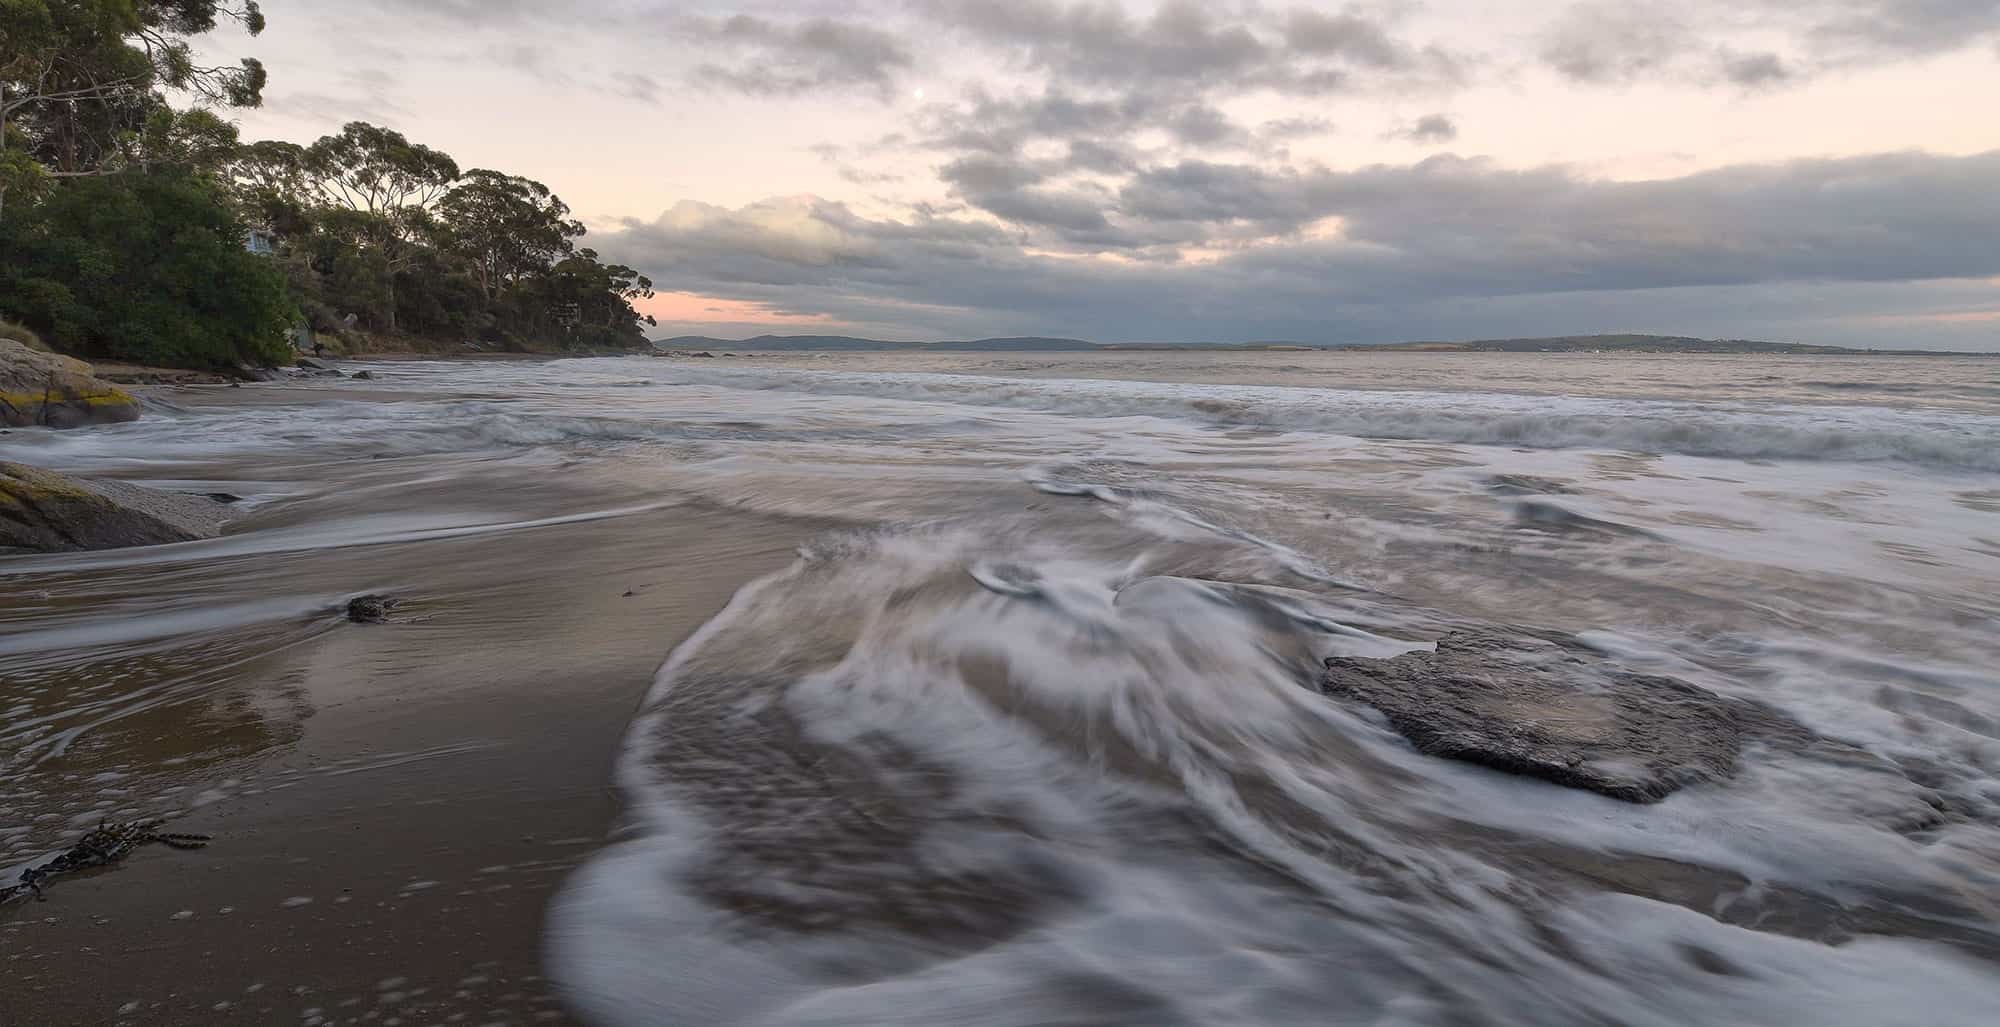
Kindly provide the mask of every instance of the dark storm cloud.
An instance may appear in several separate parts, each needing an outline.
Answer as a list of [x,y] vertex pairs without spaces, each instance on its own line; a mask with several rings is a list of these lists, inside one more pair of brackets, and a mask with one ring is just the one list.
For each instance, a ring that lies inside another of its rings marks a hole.
[[[734,211],[690,205],[599,241],[607,253],[647,271],[669,288],[764,302],[791,295],[794,306],[866,322],[897,306],[946,311],[934,324],[972,330],[1084,331],[1121,337],[1179,328],[1163,337],[1338,333],[1340,327],[1457,310],[1468,325],[1478,310],[1647,309],[1645,296],[1700,289],[1748,303],[1779,294],[1839,294],[1829,283],[1916,295],[1925,280],[1970,280],[2000,275],[2000,202],[1989,185],[2000,173],[2000,151],[1966,158],[1911,154],[1735,167],[1652,183],[1585,179],[1558,167],[1514,172],[1458,157],[1348,172],[1273,172],[1246,166],[1189,162],[1145,172],[1114,198],[1043,190],[1027,174],[988,168],[977,177],[1023,206],[1020,217],[1071,232],[1143,235],[1169,226],[1296,233],[1202,264],[1061,259],[1030,253],[1010,228],[948,216],[876,221],[826,201],[778,201]],[[1690,315],[1661,299],[1651,326],[1679,328]],[[1295,230],[1331,217],[1339,231],[1305,236]],[[1036,311],[1034,326],[1015,323],[1022,310]]]

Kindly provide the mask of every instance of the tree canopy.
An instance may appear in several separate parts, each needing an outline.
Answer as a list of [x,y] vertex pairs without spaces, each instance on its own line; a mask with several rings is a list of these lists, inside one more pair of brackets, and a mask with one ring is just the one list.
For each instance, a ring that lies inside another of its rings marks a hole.
[[215,66],[200,63],[190,40],[232,21],[255,36],[265,27],[262,12],[253,0],[0,0],[0,205],[13,193],[45,189],[51,180],[113,172],[137,160],[136,149],[145,137],[173,135],[173,121],[201,112],[178,113],[166,104],[166,93],[191,95],[199,106],[251,107],[260,104],[267,73],[256,59]]
[[[260,104],[266,72],[254,58],[211,67],[200,63],[190,40],[232,23],[255,36],[265,25],[255,0],[0,0],[0,254],[0,314],[23,322],[64,348],[90,355],[199,366],[273,362],[287,355],[283,336],[289,327],[456,344],[471,340],[529,349],[638,346],[645,342],[634,302],[652,297],[650,280],[575,245],[585,228],[547,185],[493,169],[462,170],[453,158],[386,127],[356,121],[308,145],[272,140],[245,144],[219,110]],[[243,244],[251,230],[277,243],[269,255],[247,253]]]
[[223,200],[213,179],[183,168],[163,168],[150,173],[86,179],[64,184],[43,200],[0,220],[0,300],[8,315],[27,324],[59,348],[119,359],[177,366],[226,368],[242,364],[268,365],[284,360],[290,348],[285,334],[298,316],[279,268],[243,248],[243,226]]

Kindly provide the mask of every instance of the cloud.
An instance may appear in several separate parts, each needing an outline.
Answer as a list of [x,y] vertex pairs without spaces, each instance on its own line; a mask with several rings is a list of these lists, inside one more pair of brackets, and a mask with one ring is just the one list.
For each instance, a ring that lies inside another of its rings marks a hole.
[[[1114,339],[1345,338],[1609,328],[1744,331],[1753,307],[1772,321],[1815,319],[1903,304],[1915,312],[1933,310],[1947,285],[1963,309],[1993,304],[1992,283],[1962,284],[2000,275],[2000,202],[1989,185],[2000,172],[2000,151],[1965,157],[1901,154],[1739,166],[1659,181],[1621,182],[1589,178],[1561,166],[1516,171],[1456,156],[1348,171],[1289,171],[1190,161],[1146,170],[1110,197],[1051,190],[1030,172],[995,166],[957,172],[967,182],[1046,206],[1022,211],[1022,219],[1087,233],[1270,233],[1264,241],[1198,264],[1055,256],[1026,246],[1016,228],[973,218],[918,214],[899,219],[861,217],[842,204],[810,199],[775,200],[734,210],[683,203],[659,218],[597,240],[603,251],[675,289],[825,314],[846,321],[928,326],[942,335],[992,331],[1079,333]],[[1692,295],[1716,305],[1707,312],[1687,306]]]
[[892,33],[871,26],[825,18],[783,23],[745,13],[722,19],[691,19],[686,22],[692,35],[703,42],[733,52],[732,61],[709,61],[698,66],[696,80],[756,96],[794,96],[814,90],[867,90],[885,99],[894,92],[897,78],[914,66],[915,60],[904,41]]
[[1419,143],[1444,143],[1457,139],[1458,129],[1454,120],[1448,116],[1440,113],[1434,113],[1420,118],[1406,128],[1392,135],[1396,138],[1400,138]]
[[1752,88],[1783,83],[1793,78],[1793,72],[1780,56],[1771,52],[1743,54],[1724,53],[1720,57],[1722,77],[1733,84],[1747,88]]
[[1628,81],[1666,68],[1696,44],[1693,31],[1668,8],[1635,0],[1595,0],[1572,6],[1547,29],[1540,50],[1541,59],[1565,77],[1580,82],[1599,84]]
[[396,95],[400,80],[395,74],[384,69],[360,65],[344,67],[336,76],[334,86],[327,91],[304,90],[274,93],[265,100],[264,108],[275,114],[333,124],[343,124],[357,119],[379,123],[395,121],[406,117],[409,112]]
[[[1538,54],[1541,62],[1572,81],[1604,85],[1646,80],[1759,87],[1791,83],[1825,73],[1938,56],[2000,40],[2000,0],[1696,0],[1671,7],[1631,0],[1585,0],[1565,8],[1543,31]],[[1756,47],[1742,50],[1741,42],[1755,39]]]
[[1316,116],[1296,116],[1266,121],[1257,128],[1257,135],[1262,139],[1279,142],[1332,134],[1338,128],[1331,120]]
[[617,71],[611,75],[612,90],[617,95],[651,105],[658,105],[663,94],[661,84],[651,76],[641,73],[629,71]]
[[1810,13],[1809,37],[1823,51],[1868,57],[1923,56],[1960,50],[1982,40],[2000,37],[2000,0],[1824,0],[1803,5]]
[[1188,98],[1216,91],[1269,90],[1299,96],[1317,96],[1352,88],[1360,76],[1394,71],[1406,75],[1448,76],[1456,73],[1455,58],[1439,49],[1417,47],[1395,36],[1387,23],[1354,10],[1332,15],[1304,6],[1279,11],[1168,0],[1148,14],[1134,15],[1116,2],[1032,0],[1001,4],[980,0],[924,0],[918,8],[972,44],[998,53],[1013,66],[1046,74],[1063,86]]

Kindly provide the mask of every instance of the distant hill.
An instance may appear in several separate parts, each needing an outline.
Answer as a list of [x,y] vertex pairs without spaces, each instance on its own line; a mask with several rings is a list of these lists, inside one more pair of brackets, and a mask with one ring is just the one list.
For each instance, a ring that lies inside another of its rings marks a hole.
[[1719,354],[1736,353],[1948,355],[1963,356],[1976,354],[1899,350],[1874,350],[1749,340],[1634,334],[1593,335],[1461,341],[1424,341],[1387,344],[1311,344],[1292,342],[1266,342],[1223,344],[1101,344],[1069,338],[1020,337],[922,343],[899,342],[844,336],[764,335],[744,340],[727,340],[703,336],[684,336],[653,341],[656,348],[670,350],[758,352],[821,351],[975,352],[1091,352],[1193,350],[1224,351],[1312,350],[1434,352],[1534,352],[1681,353]]
[[1867,352],[1847,348],[1761,341],[1633,334],[1620,334],[1441,342],[1413,342],[1379,345],[1349,345],[1330,348],[1346,350],[1378,350],[1446,352],[1611,352],[1678,353],[1790,353],[1833,354]]
[[845,336],[819,336],[811,335],[789,336],[764,335],[744,340],[726,340],[702,336],[683,336],[653,341],[656,348],[680,350],[708,350],[723,349],[740,351],[787,350],[912,350],[920,348],[920,344],[893,342]]

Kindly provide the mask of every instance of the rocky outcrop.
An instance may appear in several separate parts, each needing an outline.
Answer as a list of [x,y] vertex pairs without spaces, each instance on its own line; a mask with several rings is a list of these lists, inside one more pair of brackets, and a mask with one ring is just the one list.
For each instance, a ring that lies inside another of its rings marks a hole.
[[62,428],[137,420],[140,415],[139,403],[130,394],[94,376],[90,365],[69,357],[38,351],[12,339],[0,339],[0,426],[18,427],[39,426]]
[[1590,790],[1635,803],[1654,803],[1686,785],[1731,777],[1744,744],[1751,739],[1810,741],[1810,732],[1767,708],[1722,696],[1674,678],[1631,673],[1576,646],[1469,631],[1441,637],[1434,652],[1415,652],[1388,659],[1329,658],[1321,685],[1324,693],[1373,706],[1422,752]]
[[24,465],[0,462],[0,550],[57,551],[99,549],[159,544],[217,537],[229,515],[229,506],[206,497],[169,493],[116,481],[85,481]]

